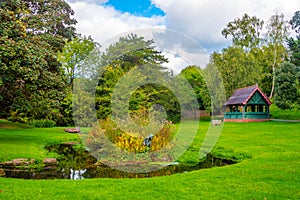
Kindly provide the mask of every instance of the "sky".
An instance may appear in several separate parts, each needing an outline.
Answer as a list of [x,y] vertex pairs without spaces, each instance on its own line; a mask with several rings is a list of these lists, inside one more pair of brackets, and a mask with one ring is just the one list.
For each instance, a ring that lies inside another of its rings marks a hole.
[[[225,28],[227,23],[241,17],[245,13],[251,16],[255,16],[267,22],[272,15],[283,13],[286,20],[290,20],[295,12],[300,9],[300,0],[203,0],[66,0],[75,12],[75,17],[79,23],[76,26],[78,32],[84,35],[90,35],[93,39],[102,44],[123,33],[128,33],[133,32],[137,29],[150,28],[167,29],[176,31],[180,35],[185,35],[185,37],[197,42],[208,54],[216,51],[220,52],[224,48],[230,45],[230,39],[225,39],[221,34],[222,29]],[[168,65],[176,72],[179,72],[187,63],[184,58],[178,59],[181,56],[172,49],[167,49],[172,53],[167,55],[171,61]],[[180,49],[180,45],[176,45],[176,50]],[[208,58],[199,65],[206,63]],[[165,38],[169,37],[168,33]],[[171,35],[175,37],[173,33]]]

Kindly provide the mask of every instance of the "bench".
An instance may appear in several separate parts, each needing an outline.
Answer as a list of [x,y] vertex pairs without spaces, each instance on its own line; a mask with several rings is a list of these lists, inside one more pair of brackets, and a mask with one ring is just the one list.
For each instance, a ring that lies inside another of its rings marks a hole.
[[222,120],[212,120],[211,122],[213,126],[216,126],[221,124],[222,122]]

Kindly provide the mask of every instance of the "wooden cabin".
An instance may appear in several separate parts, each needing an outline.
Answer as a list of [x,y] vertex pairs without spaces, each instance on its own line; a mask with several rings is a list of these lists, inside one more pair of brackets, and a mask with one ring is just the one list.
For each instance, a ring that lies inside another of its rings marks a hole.
[[257,85],[253,85],[248,87],[237,89],[224,105],[226,106],[225,121],[229,122],[232,121],[240,122],[261,121],[265,121],[269,120],[270,115],[269,114],[269,107],[271,104],[270,100],[266,96]]

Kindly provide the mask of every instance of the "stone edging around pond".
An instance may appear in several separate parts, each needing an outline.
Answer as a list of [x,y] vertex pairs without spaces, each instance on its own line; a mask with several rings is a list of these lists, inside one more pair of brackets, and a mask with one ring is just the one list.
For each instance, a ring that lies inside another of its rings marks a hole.
[[[20,158],[16,158],[18,159],[15,159],[11,161],[0,162],[0,168],[3,167],[8,167],[12,166],[10,167],[23,166],[27,166],[33,164],[35,164],[35,159]],[[57,159],[55,158],[46,158],[43,160],[43,164],[48,165],[56,165],[57,163]]]

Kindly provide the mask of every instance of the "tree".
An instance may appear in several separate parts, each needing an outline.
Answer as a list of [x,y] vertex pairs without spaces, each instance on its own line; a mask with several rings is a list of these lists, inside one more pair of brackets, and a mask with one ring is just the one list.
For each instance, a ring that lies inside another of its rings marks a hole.
[[287,41],[290,53],[290,62],[296,65],[296,66],[300,66],[300,36],[299,39],[289,38]]
[[296,11],[293,16],[291,20],[289,22],[291,25],[293,30],[295,30],[295,32],[299,34],[298,36],[298,40],[300,36],[300,11]]
[[60,125],[73,125],[73,103],[72,99],[73,97],[72,93],[75,79],[77,74],[76,73],[80,72],[85,66],[85,60],[89,55],[91,53],[96,53],[99,45],[89,36],[89,37],[79,35],[70,41],[66,43],[62,50],[57,53],[57,58],[61,65],[61,70],[62,76],[64,81],[67,86],[66,91],[66,95],[62,101],[60,101],[61,112],[64,116],[63,120],[60,121]]
[[210,64],[211,64],[217,67],[221,74],[226,92],[227,97],[231,96],[234,90],[238,88],[245,87],[254,84],[258,83],[260,81],[261,67],[259,62],[257,62],[256,55],[256,51],[245,52],[243,48],[235,46],[234,46],[223,49],[222,53],[216,53],[216,52],[211,55],[211,59]]
[[200,67],[194,66],[189,66],[181,71],[180,75],[184,77],[187,80],[194,90],[195,94],[196,94],[199,105],[199,108],[203,110],[210,110],[210,100],[208,90],[205,81],[203,77],[203,71]]
[[[262,90],[267,94],[271,94],[272,89],[273,85],[273,71],[272,67],[274,63],[274,50],[275,46],[271,44],[265,45],[262,47],[261,51],[261,55],[257,58],[259,63],[262,68],[261,78],[259,82],[259,85]],[[278,46],[276,52],[277,50],[277,55],[281,55],[276,57],[276,64],[277,62],[275,69],[278,65],[286,60],[288,55],[287,54],[287,49],[283,46]]]
[[232,41],[234,45],[240,47],[245,48],[249,50],[255,47],[258,47],[261,41],[261,32],[264,22],[255,16],[251,17],[247,14],[244,14],[241,19],[238,18],[233,21],[228,23],[226,27],[222,31],[222,35],[226,38],[228,38],[228,36],[232,36]]
[[[206,92],[204,89],[205,93],[206,94],[202,96],[209,99],[203,102],[209,102],[210,110],[212,114],[212,116],[220,115],[220,114],[224,113],[224,102],[226,102],[226,93],[223,80],[222,75],[217,66],[211,60],[205,68],[204,67],[203,74],[205,79],[206,87],[208,91]],[[207,94],[209,94],[210,95],[205,95]]]
[[66,43],[61,52],[58,52],[57,58],[60,63],[61,63],[62,67],[62,73],[65,75],[66,79],[66,83],[71,87],[69,88],[73,89],[73,84],[75,76],[75,69],[77,69],[83,65],[84,61],[89,54],[96,48],[97,48],[98,44],[95,42],[93,40],[89,35],[89,37],[83,36],[83,37],[79,35],[79,36],[70,41]]
[[72,25],[76,22],[69,17],[73,14],[65,2],[60,0],[38,1],[23,1],[17,0],[11,1],[5,0],[0,2],[0,66],[1,70],[0,73],[1,109],[4,113],[3,116],[11,116],[13,120],[22,121],[26,121],[34,119],[41,119],[46,118],[56,120],[62,115],[59,111],[59,103],[64,95],[65,86],[61,78],[60,70],[60,66],[56,59],[56,51],[60,49],[64,44],[64,40],[67,39],[66,32],[73,34],[75,29]]
[[102,65],[105,66],[109,64],[115,65],[119,65],[125,72],[129,71],[133,67],[139,65],[149,64],[154,65],[159,65],[168,61],[161,53],[161,52],[156,50],[154,44],[154,40],[149,40],[145,41],[144,37],[139,37],[135,34],[131,33],[125,37],[120,37],[118,42],[109,46],[106,51],[102,56],[103,61]]
[[267,29],[268,31],[266,36],[267,38],[267,45],[271,50],[273,52],[272,73],[272,86],[269,98],[272,98],[274,93],[275,83],[275,70],[276,66],[278,66],[280,60],[283,60],[285,56],[286,52],[282,53],[284,54],[279,54],[280,49],[285,49],[284,44],[285,40],[287,39],[288,31],[287,23],[284,19],[284,15],[280,13],[280,15],[277,14],[272,16],[267,24]]
[[274,97],[275,101],[275,103],[279,108],[284,109],[289,109],[293,107],[293,106],[296,102],[298,98],[296,81],[297,81],[296,71],[296,67],[294,64],[287,62],[283,62],[285,63],[281,63],[279,67],[275,70],[276,79],[275,80],[276,88],[276,92]]
[[[166,69],[160,65],[168,60],[161,54],[161,52],[157,51],[153,45],[154,41],[152,40],[147,40],[134,34],[127,35],[129,36],[119,38],[118,42],[109,46],[106,51],[102,56],[102,67],[106,69],[100,78],[97,88],[96,86],[96,103],[97,117],[104,119],[111,115],[111,96],[117,83],[123,75],[133,69],[135,69],[140,66],[147,65],[151,66],[156,71],[159,73],[163,73],[167,78],[170,74]],[[138,102],[131,102],[131,109],[141,108],[142,102],[146,102],[155,97],[151,94],[145,95],[145,92],[151,91],[156,94],[164,91],[159,88],[159,86],[151,84],[149,84],[141,87],[133,96],[141,100]],[[149,109],[149,106],[154,103],[147,103],[144,107],[145,109]],[[133,100],[134,98],[130,99]]]
[[300,11],[296,11],[298,12],[295,12],[292,18],[289,22],[292,28],[298,35],[296,35],[296,38],[290,37],[287,41],[290,52],[291,53],[290,58],[290,62],[294,64],[299,67],[300,67]]
[[26,30],[28,34],[37,35],[41,36],[41,38],[51,45],[52,48],[56,51],[61,49],[64,45],[64,40],[66,39],[71,40],[75,35],[75,29],[74,25],[78,22],[70,16],[74,15],[74,12],[68,4],[63,0],[23,0],[23,6],[30,11],[26,13],[22,13],[20,16],[24,21],[27,25]]

